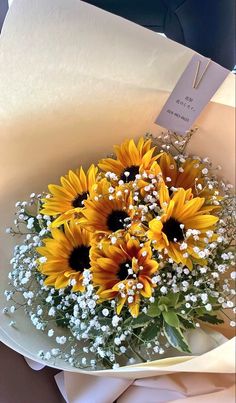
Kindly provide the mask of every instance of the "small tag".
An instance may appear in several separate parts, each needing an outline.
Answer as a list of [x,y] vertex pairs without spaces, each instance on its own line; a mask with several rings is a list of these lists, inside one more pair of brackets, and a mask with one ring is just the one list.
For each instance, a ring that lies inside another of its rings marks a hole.
[[189,63],[176,85],[156,120],[155,123],[170,130],[174,131],[180,134],[184,134],[190,129],[192,125],[229,73],[229,71],[216,63],[200,55],[195,54]]

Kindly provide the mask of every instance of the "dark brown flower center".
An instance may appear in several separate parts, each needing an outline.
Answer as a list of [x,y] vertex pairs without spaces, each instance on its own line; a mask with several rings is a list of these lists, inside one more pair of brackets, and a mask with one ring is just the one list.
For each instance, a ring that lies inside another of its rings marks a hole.
[[118,277],[120,281],[124,281],[122,280],[133,278],[132,274],[129,274],[128,271],[131,267],[132,269],[132,264],[130,260],[127,260],[119,265],[119,269],[117,273],[117,277]]
[[83,192],[82,194],[78,194],[74,200],[72,202],[72,206],[75,208],[79,207],[83,207],[84,205],[83,206],[83,201],[87,199],[88,193],[89,192]]
[[167,236],[168,240],[173,242],[174,241],[176,242],[184,240],[183,232],[181,228],[180,227],[181,223],[177,220],[171,217],[163,224],[163,227],[162,232]]
[[85,268],[86,269],[90,268],[90,260],[89,255],[90,247],[85,245],[81,245],[75,248],[74,248],[69,257],[68,261],[70,268],[78,272],[78,271],[82,272]]
[[129,218],[128,214],[124,211],[120,210],[114,210],[108,215],[107,220],[107,226],[110,231],[114,232],[118,230],[124,229],[128,223],[129,222]]
[[[126,168],[122,173],[120,177],[120,179],[124,181],[126,183],[132,181],[134,181],[136,177],[139,173],[139,166],[133,165],[131,166]],[[129,174],[126,174],[127,173]]]

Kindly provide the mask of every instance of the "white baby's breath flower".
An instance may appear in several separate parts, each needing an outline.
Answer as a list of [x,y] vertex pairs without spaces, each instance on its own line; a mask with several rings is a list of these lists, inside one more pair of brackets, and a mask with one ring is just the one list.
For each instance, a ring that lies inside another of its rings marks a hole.
[[113,316],[112,320],[112,324],[115,328],[116,327],[121,319],[119,316],[115,315],[116,316]]
[[10,312],[13,313],[15,312],[16,308],[13,304],[10,308]]
[[166,286],[162,286],[160,289],[160,292],[163,294],[167,294],[168,291]]
[[112,236],[111,239],[111,243],[114,244],[117,242],[117,238],[114,236]]
[[46,263],[47,262],[47,258],[43,256],[39,258],[39,262],[42,263]]
[[183,242],[180,246],[180,250],[184,250],[187,249],[188,246],[187,243]]
[[53,328],[52,330],[51,328],[48,332],[48,336],[51,337],[53,336],[54,332]]
[[128,299],[128,303],[132,303],[134,299],[133,296],[129,296]]
[[51,353],[54,357],[59,355],[60,351],[58,348],[53,348],[51,351]]
[[54,307],[51,307],[48,312],[48,315],[51,316],[55,316],[55,314],[56,312]]
[[105,317],[109,315],[109,310],[106,308],[102,310],[102,313]]
[[115,337],[114,342],[115,344],[119,346],[121,343],[121,341],[119,337]]
[[212,311],[212,306],[209,302],[206,306],[205,304],[205,309],[208,311]]
[[45,361],[46,360],[50,360],[51,358],[51,353],[50,352],[46,352],[44,356]]
[[56,341],[58,344],[62,344],[61,345],[66,343],[67,339],[65,336],[60,336],[62,337],[57,336],[56,339]]
[[115,365],[114,363],[112,368],[114,369],[118,369],[120,367],[119,363],[115,363]]
[[34,217],[30,217],[28,220],[27,227],[28,229],[32,229],[34,225]]

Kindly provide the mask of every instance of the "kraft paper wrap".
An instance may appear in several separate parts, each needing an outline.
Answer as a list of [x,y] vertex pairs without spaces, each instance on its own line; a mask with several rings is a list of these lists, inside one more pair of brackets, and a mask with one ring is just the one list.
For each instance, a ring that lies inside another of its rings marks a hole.
[[[10,269],[9,262],[15,240],[5,234],[5,227],[12,225],[15,201],[26,199],[30,193],[46,190],[48,183],[56,183],[61,175],[81,164],[86,166],[109,153],[114,143],[119,143],[128,137],[137,137],[148,132],[158,134],[163,130],[153,123],[181,74],[193,55],[194,51],[127,21],[77,0],[20,0],[14,1],[6,20],[0,39],[0,137],[1,141],[0,160],[1,165],[0,186],[1,217],[0,224],[0,312],[6,303],[2,294],[8,283],[7,274]],[[235,124],[234,103],[234,74],[230,74],[197,120],[198,132],[191,143],[191,152],[211,158],[215,164],[222,166],[222,175],[234,182],[234,140]],[[114,370],[96,371],[96,375],[127,379],[126,381],[171,373],[201,372],[233,374],[234,368],[234,347],[233,332],[228,323],[216,329],[230,339],[210,351],[197,356],[179,356]],[[52,341],[40,332],[35,330],[23,312],[17,311],[17,329],[9,327],[9,318],[0,313],[0,340],[25,356],[40,363],[37,351],[52,348]],[[66,382],[70,373],[87,373],[73,368],[58,359],[56,366],[64,370]],[[126,400],[118,399],[120,403],[134,401],[129,396]],[[233,394],[229,388],[230,398],[226,401],[231,403]],[[71,397],[69,402],[81,402]],[[230,386],[226,379],[225,388]],[[69,395],[74,390],[69,387]],[[69,383],[73,384],[72,377]]]

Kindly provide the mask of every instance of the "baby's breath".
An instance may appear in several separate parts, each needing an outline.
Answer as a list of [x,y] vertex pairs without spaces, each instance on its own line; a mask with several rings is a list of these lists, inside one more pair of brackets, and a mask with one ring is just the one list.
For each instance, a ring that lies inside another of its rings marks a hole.
[[[156,249],[156,241],[150,242],[150,251],[146,246],[148,224],[151,218],[161,222],[166,205],[161,203],[159,190],[163,178],[168,188],[170,195],[179,191],[172,182],[172,173],[177,165],[178,174],[184,174],[186,161],[190,158],[185,149],[195,131],[190,131],[185,138],[169,132],[157,137],[146,135],[161,152],[168,152],[173,156],[168,175],[162,178],[161,173],[140,172],[129,182],[132,171],[130,167],[123,172],[121,180],[118,174],[113,172],[99,173],[98,180],[105,179],[109,182],[108,195],[94,194],[93,201],[98,202],[107,196],[110,202],[116,198],[124,201],[128,193],[132,195],[132,200],[126,206],[129,216],[124,219],[124,231],[131,233],[131,239],[137,240],[142,250],[138,259],[133,257],[132,264],[128,261],[122,266],[127,278],[127,282],[123,282],[123,273],[120,273],[120,281],[115,292],[107,299],[99,295],[92,268],[83,269],[82,291],[73,291],[77,281],[72,277],[64,289],[44,283],[48,277],[39,270],[39,266],[47,263],[47,258],[39,254],[37,248],[44,245],[44,240],[52,237],[51,228],[54,217],[41,213],[42,199],[51,199],[49,194],[30,194],[29,201],[17,202],[14,226],[6,229],[7,233],[14,237],[20,236],[20,243],[15,246],[11,263],[12,268],[9,274],[9,290],[4,291],[8,305],[3,309],[3,313],[9,316],[9,326],[17,329],[17,311],[22,308],[30,319],[34,327],[45,334],[53,345],[50,351],[38,351],[38,357],[55,364],[60,358],[74,367],[95,369],[104,368],[116,369],[120,366],[149,361],[168,354],[171,347],[170,331],[178,331],[183,343],[177,347],[186,353],[190,352],[184,338],[184,332],[190,328],[199,328],[204,321],[216,325],[224,319],[231,327],[235,327],[234,282],[236,278],[234,249],[235,235],[235,206],[231,186],[216,176],[211,161],[207,158],[191,157],[194,161],[194,169],[199,169],[200,177],[195,178],[193,190],[195,197],[202,197],[206,191],[211,193],[209,204],[215,206],[219,220],[214,231],[210,227],[202,239],[201,230],[194,228],[186,229],[183,223],[178,226],[177,236],[172,239],[178,245],[184,259],[189,259],[188,243],[193,241],[193,267],[188,267],[168,254],[168,248]],[[148,297],[144,297],[147,278],[143,281],[146,271],[145,260],[150,252],[159,267],[150,277]],[[124,237],[122,232],[117,231],[104,236],[106,241],[114,248],[120,245]],[[139,313],[131,315],[131,308],[137,298],[139,302]],[[103,252],[103,235],[96,240],[99,251]],[[119,302],[125,300],[122,309],[117,309]],[[140,193],[140,181],[145,182]]]

